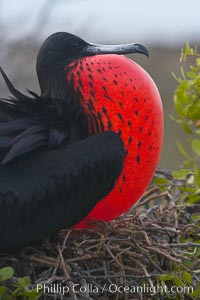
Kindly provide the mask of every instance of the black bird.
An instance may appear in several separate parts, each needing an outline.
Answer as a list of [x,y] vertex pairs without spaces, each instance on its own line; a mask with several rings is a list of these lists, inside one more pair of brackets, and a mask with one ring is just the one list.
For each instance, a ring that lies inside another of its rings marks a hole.
[[[2,75],[12,96],[8,99],[0,99],[0,157],[1,161],[0,170],[0,248],[9,248],[36,241],[48,236],[65,227],[71,227],[85,217],[99,201],[111,191],[122,171],[125,158],[125,151],[123,142],[118,133],[105,129],[103,122],[95,121],[92,114],[91,122],[88,126],[89,116],[79,102],[82,96],[81,91],[84,87],[80,80],[75,94],[73,88],[74,83],[73,69],[79,62],[81,70],[81,62],[83,58],[97,55],[113,53],[119,54],[137,52],[148,55],[146,48],[138,44],[131,44],[119,46],[103,46],[88,43],[80,38],[69,33],[59,32],[48,37],[41,47],[38,53],[36,67],[41,92],[41,96],[29,90],[27,95],[20,92],[11,83],[4,71],[0,69]],[[89,84],[92,85],[92,72],[88,78]],[[70,80],[66,80],[68,72],[71,71]],[[87,72],[91,73],[88,66]]]

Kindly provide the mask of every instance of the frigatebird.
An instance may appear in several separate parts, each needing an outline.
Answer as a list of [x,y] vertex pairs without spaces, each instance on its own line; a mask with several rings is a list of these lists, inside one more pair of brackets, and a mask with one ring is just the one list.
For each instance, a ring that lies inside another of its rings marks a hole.
[[162,107],[159,94],[155,85],[149,75],[139,66],[120,54],[139,53],[149,56],[147,50],[142,44],[108,45],[91,44],[72,34],[64,32],[58,32],[47,38],[42,45],[37,56],[36,69],[41,92],[40,96],[29,89],[27,94],[22,93],[14,87],[1,67],[0,71],[12,96],[8,99],[0,99],[0,248],[6,248],[13,247],[36,241],[55,233],[60,229],[73,226],[82,220],[78,227],[84,227],[86,216],[107,220],[117,216],[129,208],[141,196],[151,179],[157,164],[161,150],[163,123]]

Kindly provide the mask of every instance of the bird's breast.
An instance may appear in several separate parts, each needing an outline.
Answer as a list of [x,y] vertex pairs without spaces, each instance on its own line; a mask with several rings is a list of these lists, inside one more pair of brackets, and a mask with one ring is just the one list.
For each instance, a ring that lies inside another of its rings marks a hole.
[[[73,92],[82,108],[87,120],[88,133],[91,134],[107,130],[113,130],[121,136],[127,153],[123,171],[113,191],[102,201],[96,206],[91,215],[101,220],[101,211],[104,219],[108,220],[110,215],[110,211],[114,210],[114,216],[118,216],[131,206],[143,193],[150,181],[157,165],[161,150],[163,131],[163,115],[162,106],[159,93],[151,77],[138,65],[124,56],[114,55],[99,55],[80,59],[76,62],[72,62],[66,76],[68,82],[73,82]],[[113,206],[113,201],[118,201],[118,206]]]

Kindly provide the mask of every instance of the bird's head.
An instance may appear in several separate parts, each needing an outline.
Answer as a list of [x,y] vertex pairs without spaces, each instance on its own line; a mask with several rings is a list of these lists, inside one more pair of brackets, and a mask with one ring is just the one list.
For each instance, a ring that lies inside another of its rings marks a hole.
[[133,43],[129,44],[117,45],[107,45],[93,44],[85,41],[79,37],[69,33],[65,32],[57,32],[48,37],[44,42],[41,47],[38,54],[37,59],[36,68],[42,96],[46,97],[50,97],[57,98],[64,97],[63,92],[61,94],[62,87],[64,83],[65,85],[64,71],[69,64],[73,61],[77,60],[77,61],[81,58],[89,56],[108,54],[117,54],[140,53],[148,56],[148,52],[146,48],[142,45]]

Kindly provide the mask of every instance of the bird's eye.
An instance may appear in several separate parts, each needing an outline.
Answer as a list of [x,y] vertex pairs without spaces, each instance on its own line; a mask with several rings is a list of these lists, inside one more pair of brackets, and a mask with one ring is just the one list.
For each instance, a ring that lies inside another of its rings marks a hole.
[[75,51],[79,48],[79,43],[78,42],[74,42],[73,44],[72,42],[71,48],[74,52]]

